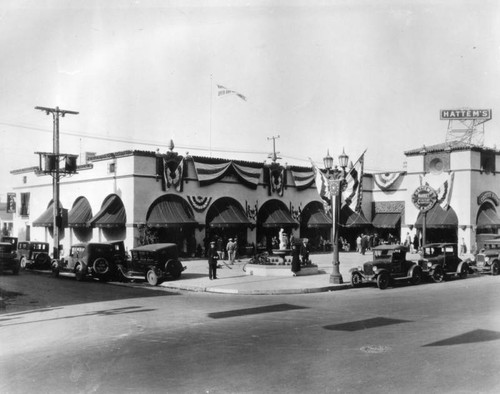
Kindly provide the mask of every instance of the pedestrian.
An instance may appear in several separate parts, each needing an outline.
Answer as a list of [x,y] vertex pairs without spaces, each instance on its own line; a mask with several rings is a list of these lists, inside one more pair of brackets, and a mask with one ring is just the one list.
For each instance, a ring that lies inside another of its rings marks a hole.
[[215,241],[211,241],[213,242],[210,242],[210,246],[207,254],[208,256],[208,262],[209,278],[210,280],[215,279],[217,279],[216,270],[217,272],[217,261],[219,257],[218,251],[217,250]]
[[361,238],[362,240],[361,235],[363,234],[359,235],[358,236],[356,239],[356,252],[361,253]]
[[296,276],[298,272],[299,272],[301,268],[300,265],[301,265],[300,258],[301,249],[299,244],[294,244],[291,246],[292,250],[292,254],[291,271],[293,272],[293,276]]
[[236,236],[234,239],[235,255],[235,260],[240,261],[239,256],[238,239]]
[[307,264],[309,261],[309,253],[310,251],[307,238],[304,238],[302,244],[300,248],[300,253],[302,257],[302,262],[303,264]]
[[230,238],[228,242],[226,247],[228,254],[228,260],[230,264],[234,264],[235,256],[235,245],[232,238]]
[[368,247],[369,239],[367,235],[363,235],[362,233],[361,242],[361,254],[364,255]]
[[463,255],[467,253],[467,248],[464,238],[461,239],[460,250],[460,254]]
[[217,242],[216,245],[217,245],[216,249],[218,253],[219,258],[221,261],[224,257],[224,252],[223,241],[222,237],[218,236],[216,238]]

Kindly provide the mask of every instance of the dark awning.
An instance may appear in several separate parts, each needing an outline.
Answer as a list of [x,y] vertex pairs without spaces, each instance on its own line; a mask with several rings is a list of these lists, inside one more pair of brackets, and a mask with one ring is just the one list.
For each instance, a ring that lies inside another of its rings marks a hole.
[[284,208],[278,205],[268,205],[263,206],[263,212],[258,215],[261,219],[261,225],[264,227],[282,227],[297,226],[298,224],[291,216],[289,212]]
[[493,207],[489,206],[481,210],[478,216],[477,223],[477,229],[495,229],[500,228],[500,219],[497,214]]
[[319,210],[312,213],[311,214],[306,223],[307,227],[311,228],[328,227],[332,227],[333,223],[332,218],[327,215],[324,211],[320,210]]
[[340,219],[339,221],[341,226],[348,227],[369,227],[373,225],[365,218],[365,217],[361,210],[359,213],[355,212],[350,208],[348,206],[344,206],[340,212]]
[[86,227],[87,223],[92,217],[92,211],[89,203],[86,198],[79,198],[76,202],[73,207],[68,214],[68,227]]
[[102,206],[100,211],[87,222],[87,226],[104,227],[120,227],[125,226],[126,222],[126,216],[125,209],[123,203],[120,198],[116,195],[110,195],[104,202]]
[[48,207],[42,214],[42,215],[35,220],[32,224],[35,227],[53,227],[53,202],[51,202]]
[[396,228],[401,218],[401,214],[399,213],[376,213],[372,221],[372,225],[377,228]]
[[[426,221],[426,228],[456,228],[458,225],[458,219],[456,214],[454,210],[450,206],[446,211],[438,204],[434,204],[436,205],[427,212]],[[415,224],[416,228],[421,228],[423,225],[423,213],[420,213]]]
[[156,227],[179,227],[189,225],[197,225],[198,223],[192,218],[190,213],[183,205],[181,200],[163,200],[156,203],[152,209],[147,220],[148,225]]
[[215,211],[213,219],[208,223],[210,227],[219,227],[217,228],[226,227],[249,226],[252,224],[248,219],[242,209],[234,204],[229,204],[223,207],[215,206],[211,208]]

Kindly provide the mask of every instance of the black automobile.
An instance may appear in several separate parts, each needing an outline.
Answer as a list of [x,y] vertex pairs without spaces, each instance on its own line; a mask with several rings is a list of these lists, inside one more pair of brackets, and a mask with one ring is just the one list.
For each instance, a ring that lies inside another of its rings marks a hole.
[[4,270],[10,270],[14,275],[18,275],[20,270],[20,262],[17,255],[15,248],[13,244],[9,242],[0,242],[0,271],[2,274]]
[[78,281],[84,280],[86,278],[96,278],[102,281],[109,281],[117,276],[117,266],[115,262],[115,246],[109,243],[82,243],[73,245],[70,249],[69,255],[59,260],[52,260],[52,271],[54,276],[58,277],[60,273],[74,275]]
[[373,260],[369,262],[364,263],[362,267],[354,268],[349,271],[351,276],[351,283],[353,287],[358,287],[363,283],[369,282],[376,283],[379,289],[386,289],[393,281],[407,280],[413,284],[419,284],[422,279],[422,269],[414,262],[406,260],[407,248],[401,245],[381,245],[372,248],[373,254]]
[[469,266],[466,261],[462,261],[458,256],[458,245],[455,243],[431,243],[422,246],[421,258],[419,259],[418,263],[425,275],[427,275],[433,282],[443,282],[447,277],[454,276],[464,279],[468,276]]
[[475,261],[470,263],[469,267],[475,272],[481,273],[490,274],[494,276],[499,275],[500,271],[500,239],[492,239],[494,240],[485,241],[483,249],[475,256]]
[[18,243],[17,253],[20,263],[22,269],[29,268],[50,269],[51,265],[51,260],[49,254],[49,245],[47,242],[29,241],[22,241]]
[[131,259],[126,261],[122,264],[117,265],[119,272],[122,276],[122,280],[127,280],[146,279],[150,285],[156,286],[160,284],[169,277],[173,279],[178,279],[186,268],[180,263],[177,245],[173,243],[159,243],[140,246],[131,250]]
[[0,238],[0,242],[4,242],[9,243],[14,246],[14,250],[17,250],[18,240],[18,238],[17,237],[7,236],[3,236]]

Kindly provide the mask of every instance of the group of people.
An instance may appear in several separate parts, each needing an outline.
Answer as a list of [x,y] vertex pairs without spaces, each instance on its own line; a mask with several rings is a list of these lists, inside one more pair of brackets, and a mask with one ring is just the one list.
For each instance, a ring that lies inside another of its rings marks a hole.
[[357,252],[363,255],[365,254],[367,250],[371,250],[372,247],[377,246],[382,243],[377,233],[373,234],[370,235],[361,233],[356,239],[356,252]]
[[217,237],[215,241],[211,241],[207,254],[209,270],[209,276],[210,280],[217,279],[217,264],[218,260],[224,260],[225,254],[227,251],[227,255],[229,264],[233,265],[237,257],[238,243],[236,238],[229,238],[227,243],[225,246],[222,237]]

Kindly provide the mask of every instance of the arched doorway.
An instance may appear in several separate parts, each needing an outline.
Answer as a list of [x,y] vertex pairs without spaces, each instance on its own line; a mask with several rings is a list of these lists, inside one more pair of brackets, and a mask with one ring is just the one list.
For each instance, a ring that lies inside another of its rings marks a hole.
[[325,212],[323,204],[317,201],[312,201],[305,206],[301,213],[300,228],[300,238],[309,238],[309,243],[313,251],[331,251],[331,237],[333,222],[332,217]]
[[283,228],[285,232],[289,237],[298,226],[298,222],[294,220],[285,204],[281,200],[272,199],[263,204],[258,211],[257,220],[257,244],[258,250],[266,250],[271,251],[278,248],[278,246],[273,244],[274,237],[279,245],[278,235],[281,228]]
[[126,231],[125,227],[126,223],[126,214],[124,205],[120,197],[116,194],[109,194],[104,200],[98,213],[93,216],[87,223],[88,226],[100,228],[106,239],[110,241],[115,240],[124,240],[126,236]]
[[68,214],[68,227],[72,228],[73,232],[75,236],[79,242],[88,242],[92,237],[92,227],[87,226],[87,222],[92,218],[92,210],[89,202],[86,197],[80,196],[75,201],[71,209]]
[[[446,209],[442,208],[440,204],[435,204],[426,214],[426,243],[443,242],[458,243],[458,218],[454,210],[450,205]],[[424,214],[421,212],[418,216],[415,226],[419,232],[418,236],[420,240],[422,236]]]
[[482,248],[485,241],[500,236],[498,233],[500,228],[500,219],[497,213],[495,204],[489,201],[485,201],[480,207],[476,219],[476,238],[477,248],[480,249]]

